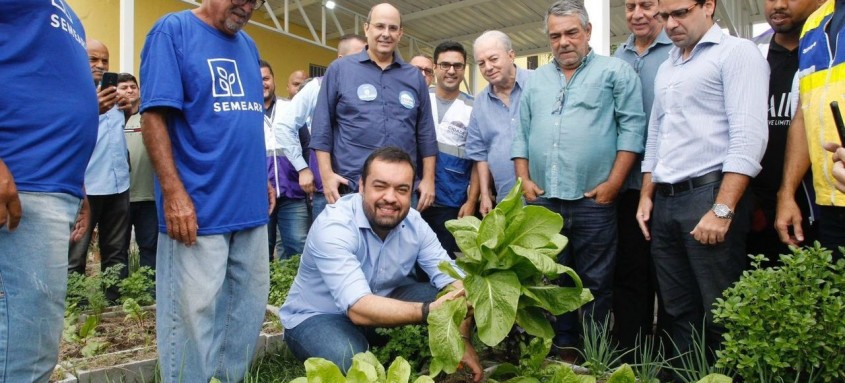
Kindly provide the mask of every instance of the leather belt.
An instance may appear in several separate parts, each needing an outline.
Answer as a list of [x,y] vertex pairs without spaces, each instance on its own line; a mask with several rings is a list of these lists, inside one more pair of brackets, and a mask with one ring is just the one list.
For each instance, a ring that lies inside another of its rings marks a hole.
[[657,190],[665,196],[673,196],[677,194],[692,190],[696,188],[700,187],[720,181],[724,174],[719,170],[700,176],[676,183],[656,183]]

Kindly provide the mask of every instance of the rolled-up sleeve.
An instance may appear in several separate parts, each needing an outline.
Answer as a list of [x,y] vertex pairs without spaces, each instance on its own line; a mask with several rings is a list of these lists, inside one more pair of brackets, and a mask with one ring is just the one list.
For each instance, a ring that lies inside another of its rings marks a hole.
[[475,161],[487,161],[487,149],[484,143],[478,116],[480,107],[476,104],[471,114],[467,130],[466,151],[467,157]]
[[730,54],[725,55],[722,70],[725,98],[725,109],[729,124],[729,145],[722,171],[743,174],[754,178],[762,168],[760,162],[765,152],[768,139],[767,114],[768,84],[770,70],[768,64],[751,41],[746,41],[736,46]]
[[277,144],[281,148],[283,153],[298,172],[308,166],[306,161],[303,156],[302,149],[299,138],[299,132],[298,128],[306,123],[314,108],[316,103],[320,88],[319,81],[315,79],[311,81],[291,100],[289,112],[277,117],[274,128]]
[[531,126],[532,113],[531,106],[531,81],[530,79],[525,89],[520,100],[519,119],[520,122],[516,129],[513,136],[514,138],[511,147],[511,159],[520,158],[528,159],[529,152],[527,142],[527,136]]
[[630,66],[624,63],[614,73],[615,80],[613,93],[615,118],[618,126],[617,151],[626,151],[641,154],[644,150],[644,135],[646,127],[645,115],[643,108],[641,80]]

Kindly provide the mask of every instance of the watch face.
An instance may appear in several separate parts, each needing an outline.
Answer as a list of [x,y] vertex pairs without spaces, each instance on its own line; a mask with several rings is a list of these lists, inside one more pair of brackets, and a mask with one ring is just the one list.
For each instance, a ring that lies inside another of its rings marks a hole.
[[713,209],[713,210],[717,217],[721,217],[720,218],[729,216],[731,212],[729,208],[726,205],[722,204],[714,204]]

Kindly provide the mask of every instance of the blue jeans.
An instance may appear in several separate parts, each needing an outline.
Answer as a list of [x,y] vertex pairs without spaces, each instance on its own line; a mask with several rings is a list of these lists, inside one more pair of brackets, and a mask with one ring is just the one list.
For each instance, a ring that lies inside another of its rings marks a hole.
[[80,199],[67,194],[19,192],[23,213],[20,224],[14,232],[9,232],[6,227],[0,229],[0,382],[47,382],[57,361],[62,330],[67,284],[68,246],[70,235],[80,204]]
[[751,206],[747,193],[738,203],[724,242],[714,245],[699,244],[690,233],[705,214],[709,212],[719,191],[721,183],[717,182],[671,196],[665,196],[659,191],[655,192],[650,231],[652,236],[651,250],[659,286],[667,314],[671,320],[673,342],[682,351],[686,351],[691,343],[693,328],[700,332],[702,321],[706,321],[706,342],[711,349],[718,349],[724,327],[714,324],[711,311],[713,303],[725,290],[738,280],[746,264],[746,240],[750,225]]
[[[318,357],[326,359],[334,363],[345,372],[351,367],[353,356],[358,353],[367,351],[371,342],[376,336],[374,328],[355,325],[345,314],[322,314],[310,317],[293,328],[284,330],[284,339],[291,351],[299,360],[304,361],[311,357]],[[435,300],[438,290],[429,283],[418,283],[400,287],[393,291],[388,297],[409,302],[425,302]]]
[[327,201],[325,195],[321,192],[314,192],[313,198],[310,202],[310,222],[312,222],[320,215],[327,205]]
[[214,377],[224,382],[241,380],[252,358],[264,316],[269,288],[269,273],[266,225],[219,235],[198,236],[196,245],[189,247],[161,234],[158,241],[156,284],[157,308],[156,329],[161,372],[165,382],[207,382]]
[[[615,203],[603,205],[592,199],[586,198],[571,201],[558,199],[539,198],[530,204],[545,207],[563,217],[564,225],[561,234],[569,238],[569,244],[558,256],[558,263],[573,268],[582,280],[583,286],[591,291],[595,299],[581,308],[585,320],[601,323],[610,312],[612,304],[612,284],[617,252],[617,215]],[[555,332],[554,345],[558,347],[569,347],[577,345],[581,334],[577,312],[571,312],[558,316],[554,324]],[[572,285],[568,277],[563,277],[563,285]]]
[[269,258],[272,259],[273,250],[276,248],[276,236],[277,230],[281,237],[281,251],[277,251],[277,255],[280,260],[287,259],[294,255],[301,254],[303,250],[309,226],[309,214],[306,199],[293,199],[285,197],[279,197],[276,201],[276,207],[270,216],[270,220],[267,226],[268,230]]
[[[156,252],[158,237],[158,226],[157,211],[155,201],[130,202],[130,222],[129,231],[134,227],[135,240],[138,245],[140,253],[140,266],[146,266],[154,270],[156,265]],[[131,236],[128,232],[126,238],[127,243],[126,248],[128,249]]]

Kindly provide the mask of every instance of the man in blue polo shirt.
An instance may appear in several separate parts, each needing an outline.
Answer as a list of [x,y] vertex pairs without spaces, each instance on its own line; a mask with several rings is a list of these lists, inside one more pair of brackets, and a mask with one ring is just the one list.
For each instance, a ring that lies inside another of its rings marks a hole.
[[[306,150],[307,144],[310,140],[312,122],[323,77],[308,79],[302,89],[291,99],[290,112],[280,115],[274,122],[274,131],[276,135],[277,144],[297,172],[300,188],[307,194],[310,201],[310,212],[312,221],[325,209],[326,201],[318,168],[316,156],[313,150]],[[341,37],[337,47],[338,58],[351,54],[360,52],[366,47],[366,38],[356,34],[348,34]]]
[[67,250],[69,240],[78,240],[86,229],[79,225],[71,232],[82,200],[85,170],[97,138],[98,104],[96,91],[91,82],[83,25],[72,9],[60,0],[31,2],[0,2],[0,79],[5,86],[0,95],[0,278],[0,382],[47,382],[57,361],[62,330],[67,282]]
[[418,69],[404,62],[395,50],[402,35],[400,12],[390,4],[382,3],[372,8],[364,27],[368,45],[364,52],[339,59],[330,65],[323,80],[313,121],[310,148],[316,150],[325,195],[329,204],[333,203],[343,194],[357,191],[361,166],[368,155],[378,147],[392,145],[403,149],[413,158],[422,158],[422,177],[419,183],[419,201],[415,208],[422,211],[434,202],[434,172],[437,143],[427,86]]
[[240,381],[254,353],[269,291],[268,241],[266,225],[275,193],[269,185],[265,168],[263,87],[257,49],[252,39],[241,29],[263,0],[205,0],[198,9],[166,15],[157,22],[149,33],[141,55],[142,103],[144,141],[157,174],[156,200],[159,211],[159,232],[169,234],[159,236],[156,279],[157,311],[157,337],[162,375],[166,382],[206,382],[214,378],[223,381]]

